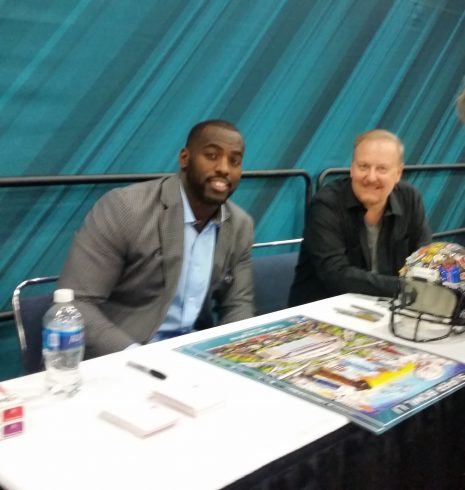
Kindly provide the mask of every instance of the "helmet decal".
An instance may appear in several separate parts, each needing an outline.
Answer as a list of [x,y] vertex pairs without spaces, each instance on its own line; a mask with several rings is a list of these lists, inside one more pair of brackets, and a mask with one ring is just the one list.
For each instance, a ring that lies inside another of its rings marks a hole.
[[436,282],[455,289],[460,287],[465,290],[465,247],[454,243],[440,242],[434,242],[430,244],[422,247],[412,254],[406,259],[405,264],[399,272],[400,277],[409,277],[427,280],[431,282]]

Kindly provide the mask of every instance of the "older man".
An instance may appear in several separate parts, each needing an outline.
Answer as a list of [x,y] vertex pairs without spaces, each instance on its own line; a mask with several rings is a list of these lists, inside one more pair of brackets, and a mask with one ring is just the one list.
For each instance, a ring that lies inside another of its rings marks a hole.
[[75,290],[77,306],[84,316],[86,327],[86,357],[114,352],[135,345],[169,338],[213,325],[212,310],[222,324],[253,316],[253,289],[250,259],[250,252],[253,239],[253,222],[247,214],[228,200],[240,181],[245,147],[242,136],[235,126],[225,121],[210,119],[193,127],[179,155],[180,171],[178,175],[110,191],[97,202],[86,218],[84,225],[77,234],[61,276],[59,286]]
[[323,187],[313,198],[308,211],[307,220],[294,282],[291,288],[289,303],[293,306],[344,293],[351,292],[385,296],[393,296],[398,287],[398,271],[402,266],[406,257],[421,245],[431,241],[431,234],[426,219],[420,195],[412,186],[400,181],[403,168],[403,145],[396,135],[384,130],[373,130],[362,134],[356,138],[349,178],[335,181]]

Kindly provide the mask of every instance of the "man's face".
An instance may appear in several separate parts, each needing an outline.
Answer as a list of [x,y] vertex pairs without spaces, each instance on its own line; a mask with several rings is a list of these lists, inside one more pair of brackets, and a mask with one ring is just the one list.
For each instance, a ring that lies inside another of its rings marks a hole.
[[401,177],[403,166],[399,147],[395,142],[388,139],[376,139],[370,140],[368,139],[363,141],[355,148],[350,173],[352,180],[352,189],[355,195],[358,199],[367,209],[375,207],[380,208],[385,206],[388,198],[394,187],[399,181]]
[[244,143],[240,134],[233,130],[216,126],[206,126],[199,137],[187,148],[182,149],[179,156],[179,160],[182,171],[181,177],[185,187],[186,193],[193,207],[198,204],[203,205],[221,205],[234,192],[240,180],[242,172],[242,159],[244,151]]

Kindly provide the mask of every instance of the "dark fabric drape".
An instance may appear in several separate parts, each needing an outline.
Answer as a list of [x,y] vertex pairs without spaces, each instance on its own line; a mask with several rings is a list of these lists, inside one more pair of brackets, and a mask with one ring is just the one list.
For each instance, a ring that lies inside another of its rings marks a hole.
[[372,490],[408,490],[417,489],[452,490],[465,489],[465,431],[463,421],[465,417],[465,390],[461,390],[410,418],[381,435],[375,435],[353,424],[348,425],[317,441],[263,467],[242,479],[225,487],[229,490]]

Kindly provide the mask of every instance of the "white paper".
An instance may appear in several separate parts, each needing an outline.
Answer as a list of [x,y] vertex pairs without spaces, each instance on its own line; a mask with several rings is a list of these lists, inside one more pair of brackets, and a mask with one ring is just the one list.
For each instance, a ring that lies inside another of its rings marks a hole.
[[219,405],[223,400],[217,395],[215,387],[211,385],[192,383],[175,383],[164,381],[153,391],[152,399],[194,417],[206,410]]
[[140,437],[145,437],[167,428],[173,425],[179,420],[179,414],[162,406],[137,404],[133,403],[104,409],[99,415],[103,419],[112,423]]

